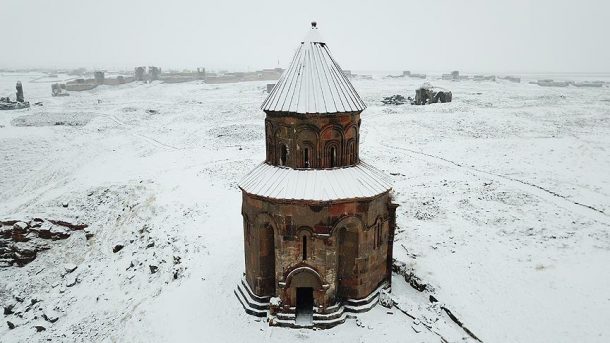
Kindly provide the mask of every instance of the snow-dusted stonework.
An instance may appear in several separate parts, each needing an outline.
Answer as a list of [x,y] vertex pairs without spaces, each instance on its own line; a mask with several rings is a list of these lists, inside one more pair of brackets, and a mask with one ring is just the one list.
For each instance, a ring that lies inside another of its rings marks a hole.
[[[244,231],[245,275],[235,292],[247,313],[268,318],[271,325],[298,327],[331,327],[344,322],[348,314],[367,311],[377,303],[380,292],[390,287],[396,204],[392,204],[391,188],[382,173],[359,159],[359,139],[360,115],[365,105],[317,35],[315,24],[308,39],[302,42],[291,65],[265,102],[266,161],[247,175],[239,184],[243,194],[242,210]],[[279,103],[280,107],[269,107],[270,102]]]

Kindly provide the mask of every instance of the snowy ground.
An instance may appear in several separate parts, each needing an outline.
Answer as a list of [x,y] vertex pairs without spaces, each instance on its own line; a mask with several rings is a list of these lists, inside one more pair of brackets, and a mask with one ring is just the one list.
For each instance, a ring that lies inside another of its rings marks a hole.
[[[405,262],[429,289],[420,293],[395,274],[392,296],[415,320],[397,310],[380,307],[333,329],[318,331],[276,328],[245,314],[232,292],[243,271],[241,199],[236,182],[264,158],[264,114],[258,109],[265,97],[265,83],[208,85],[197,82],[182,84],[131,84],[114,87],[107,86],[61,98],[50,97],[50,83],[34,74],[1,74],[0,95],[13,94],[16,80],[24,82],[25,97],[31,102],[42,101],[43,106],[0,114],[0,219],[26,220],[35,217],[88,224],[94,238],[87,240],[83,231],[74,231],[69,239],[56,241],[27,266],[0,268],[0,306],[13,306],[12,313],[0,315],[0,342],[61,341],[155,342],[168,341],[308,341],[413,342],[474,341],[439,308],[446,305],[482,342],[606,342],[610,340],[610,88],[545,88],[525,83],[432,81],[453,91],[454,103],[425,106],[381,106],[380,98],[394,94],[413,95],[421,79],[355,81],[354,85],[369,107],[363,114],[361,157],[385,172],[395,188],[400,229],[395,246],[395,257]],[[431,304],[428,300],[430,293],[440,302]],[[78,267],[69,274],[65,269],[72,264]],[[54,324],[43,318],[57,316]],[[125,247],[113,254],[117,244]],[[7,320],[17,326],[9,330]]]

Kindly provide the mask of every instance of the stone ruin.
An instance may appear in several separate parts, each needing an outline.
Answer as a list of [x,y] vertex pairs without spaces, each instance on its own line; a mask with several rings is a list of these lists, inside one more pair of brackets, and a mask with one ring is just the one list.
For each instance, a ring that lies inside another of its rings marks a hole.
[[416,94],[414,99],[409,97],[412,105],[423,105],[435,103],[446,103],[452,101],[452,92],[438,87],[434,87],[428,83],[424,83],[420,88],[416,90]]
[[140,66],[135,68],[134,71],[135,80],[138,81],[144,81],[145,67]]
[[452,101],[452,92],[439,87],[433,87],[430,83],[426,82],[420,88],[416,90],[415,98],[410,97],[406,98],[399,94],[385,97],[380,101],[385,105],[402,105],[408,102],[412,105],[423,105],[435,103],[444,103]]
[[51,85],[52,95],[52,96],[56,97],[57,96],[67,96],[71,95],[67,92],[66,88],[66,84],[55,83]]
[[16,84],[16,101],[11,101],[9,97],[0,97],[0,110],[13,110],[18,109],[29,108],[30,106],[29,102],[25,101],[24,96],[22,84],[19,80]]
[[95,71],[94,74],[94,79],[96,84],[100,85],[104,84],[105,74],[103,71]]
[[[134,75],[135,81],[142,81],[149,82],[160,79],[161,71],[161,67],[149,66],[150,67],[139,66],[134,69]],[[205,75],[205,68],[203,72]]]
[[406,70],[408,71],[403,71],[402,77],[418,78],[422,79],[426,79],[426,74],[411,73],[413,72]]

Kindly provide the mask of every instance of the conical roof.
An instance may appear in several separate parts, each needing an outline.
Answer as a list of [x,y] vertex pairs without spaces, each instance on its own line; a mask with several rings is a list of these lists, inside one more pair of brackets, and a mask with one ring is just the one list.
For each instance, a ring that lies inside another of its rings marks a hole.
[[338,64],[332,57],[326,44],[319,34],[317,26],[313,21],[311,30],[299,46],[290,66],[282,75],[278,82],[262,105],[262,110],[305,114],[326,114],[344,112],[353,112],[365,110],[366,106]]

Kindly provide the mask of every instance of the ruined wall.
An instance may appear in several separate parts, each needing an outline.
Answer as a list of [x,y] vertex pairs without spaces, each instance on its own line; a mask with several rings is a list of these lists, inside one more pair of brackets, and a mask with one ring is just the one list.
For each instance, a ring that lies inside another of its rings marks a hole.
[[355,165],[359,160],[358,148],[359,140],[360,112],[325,115],[316,114],[308,115],[268,112],[265,122],[266,140],[266,162],[273,165],[287,166],[294,168],[330,168]]
[[[286,307],[296,306],[296,287],[306,287],[297,283],[313,278],[312,274],[318,274],[324,287],[314,287],[315,305],[324,308],[333,305],[337,298],[362,298],[368,296],[381,282],[389,277],[388,260],[388,251],[393,235],[392,217],[395,209],[388,192],[372,199],[325,203],[305,202],[285,202],[253,196],[243,192],[242,212],[244,221],[246,280],[257,295],[278,295]],[[291,280],[291,271],[310,268],[315,272],[307,272]],[[302,252],[306,245],[306,257]],[[269,256],[274,257],[272,262]]]

